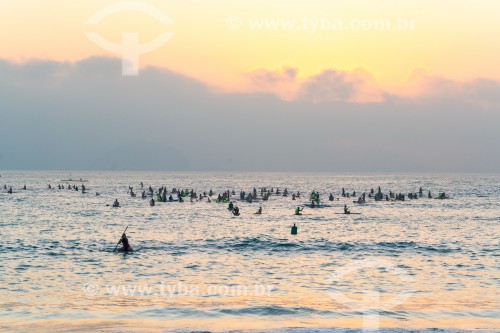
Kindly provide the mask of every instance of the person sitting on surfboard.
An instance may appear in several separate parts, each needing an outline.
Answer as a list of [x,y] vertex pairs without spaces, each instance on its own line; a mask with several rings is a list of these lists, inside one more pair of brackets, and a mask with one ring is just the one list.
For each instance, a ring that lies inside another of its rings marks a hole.
[[120,207],[120,205],[117,199],[116,198],[114,204],[113,202],[113,207]]
[[122,243],[123,245],[123,247],[119,249],[120,252],[124,252],[133,251],[133,250],[128,241],[128,239],[125,233],[124,232],[121,238],[119,243]]
[[348,209],[347,205],[344,205],[344,213],[346,214],[350,214],[349,207]]
[[235,216],[239,216],[240,215],[239,210],[239,208],[238,207],[234,207],[233,212],[233,213]]
[[258,215],[262,214],[262,206],[260,206],[258,210],[255,214],[259,214]]
[[232,210],[231,211],[234,209],[234,205],[233,202],[230,202],[228,206],[228,210]]
[[302,209],[299,207],[298,206],[295,210],[295,215],[303,215],[300,213],[303,209],[302,207]]

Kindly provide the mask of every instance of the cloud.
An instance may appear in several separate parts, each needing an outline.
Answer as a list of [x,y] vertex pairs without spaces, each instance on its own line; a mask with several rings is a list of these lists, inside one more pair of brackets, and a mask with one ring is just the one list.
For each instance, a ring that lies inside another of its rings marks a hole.
[[18,64],[0,60],[0,169],[198,170],[297,171],[475,171],[500,172],[500,155],[495,154],[500,137],[500,94],[497,81],[477,80],[467,83],[445,82],[441,85],[434,81],[434,90],[443,89],[440,93],[409,97],[385,94],[383,100],[374,102],[364,101],[373,84],[368,74],[361,72],[325,71],[302,82],[295,71],[280,71],[276,76],[260,73],[259,80],[273,85],[286,80],[300,82],[300,93],[295,99],[285,100],[266,92],[232,93],[215,92],[199,81],[168,70],[152,67],[146,68],[136,77],[122,77],[120,60],[95,57],[74,63],[35,61]]
[[270,71],[263,69],[259,69],[248,72],[246,75],[253,83],[257,85],[268,86],[273,86],[279,83],[286,82],[294,81],[297,79],[298,69],[291,67],[285,67],[281,69],[274,71]]
[[496,108],[500,103],[500,82],[494,80],[481,78],[462,82],[452,80],[437,76],[429,75],[424,71],[419,69],[414,71],[410,76],[408,80],[404,85],[401,94],[405,97],[420,101],[436,101],[446,99],[453,99],[458,97],[460,100],[464,100],[471,104],[486,108]]
[[285,67],[278,70],[270,70],[260,69],[245,73],[250,82],[250,90],[259,92],[273,93],[286,100],[301,100],[315,103],[334,102],[358,102],[362,103],[371,102],[379,102],[383,100],[384,93],[378,86],[375,80],[371,74],[365,70],[359,69],[350,72],[328,69],[310,77],[302,78],[297,77],[299,72],[297,68],[289,67]]
[[346,102],[358,102],[362,103],[371,102],[381,102],[383,99],[383,92],[377,85],[375,79],[366,71],[359,69],[352,72],[340,71],[329,69],[306,80],[299,89],[298,98],[317,103],[341,101]]
[[285,67],[275,70],[258,69],[245,73],[245,78],[249,81],[246,89],[255,92],[262,92],[275,94],[281,98],[286,100],[290,100],[294,99],[299,85],[300,85],[298,78],[298,69],[293,67]]

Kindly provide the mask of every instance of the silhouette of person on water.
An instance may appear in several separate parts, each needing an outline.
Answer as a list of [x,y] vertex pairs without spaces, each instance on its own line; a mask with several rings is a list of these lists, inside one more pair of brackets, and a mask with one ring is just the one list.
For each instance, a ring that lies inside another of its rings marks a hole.
[[123,244],[123,247],[119,249],[119,251],[124,252],[133,251],[132,247],[130,245],[127,237],[125,233],[124,232],[121,238],[119,243]]

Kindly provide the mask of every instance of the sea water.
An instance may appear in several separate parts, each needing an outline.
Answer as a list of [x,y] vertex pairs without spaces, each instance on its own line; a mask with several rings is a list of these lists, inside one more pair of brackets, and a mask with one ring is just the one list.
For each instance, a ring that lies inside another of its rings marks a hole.
[[[499,330],[500,222],[500,175],[362,174],[187,173],[77,172],[26,172],[2,171],[0,185],[13,186],[14,193],[0,192],[0,330],[5,331],[190,331],[201,330],[214,331],[237,330],[319,332],[334,330],[346,332],[380,328],[389,331],[414,330]],[[234,218],[226,205],[207,201],[160,203],[151,208],[148,199],[141,199],[140,182],[157,189],[161,186],[220,193],[227,189],[248,192],[261,187],[287,189],[290,193],[300,191],[301,197],[294,201],[290,196],[272,195],[269,200],[250,203],[236,201],[242,215]],[[379,186],[385,194],[417,192],[421,186],[425,192],[421,199],[400,201],[367,201],[366,205],[354,205],[353,199],[340,196],[341,188],[361,194]],[[327,208],[305,208],[302,216],[294,216],[294,209],[304,204],[312,190],[318,191]],[[128,254],[112,252],[127,225],[127,235],[133,247],[143,246],[140,251]],[[69,177],[86,179],[87,193],[55,187]],[[429,189],[434,196],[445,191],[451,199],[441,200],[426,198]],[[344,203],[361,215],[342,215]],[[127,193],[131,185],[138,196],[133,198]],[[121,204],[120,208],[109,207],[116,198]],[[290,228],[295,224],[299,235],[291,235]],[[262,215],[254,214],[260,206],[264,209]],[[336,198],[333,202],[327,201],[330,193]]]

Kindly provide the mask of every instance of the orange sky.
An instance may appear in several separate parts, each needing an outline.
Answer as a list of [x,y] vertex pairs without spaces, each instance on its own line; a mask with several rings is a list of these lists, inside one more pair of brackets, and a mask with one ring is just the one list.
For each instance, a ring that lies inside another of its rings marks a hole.
[[[411,3],[394,0],[357,0],[346,2],[324,0],[268,1],[261,0],[245,1],[172,1],[146,0],[142,2],[153,6],[173,20],[174,24],[165,26],[147,14],[135,11],[115,13],[96,25],[84,24],[91,16],[103,8],[118,1],[89,0],[80,2],[61,0],[2,0],[0,4],[0,58],[21,61],[35,58],[73,61],[95,55],[116,56],[93,43],[86,37],[85,32],[96,32],[112,42],[119,43],[123,32],[138,32],[141,42],[153,40],[163,32],[174,32],[174,37],[162,46],[140,57],[140,66],[153,65],[168,68],[200,79],[211,84],[229,89],[245,87],[246,73],[256,69],[274,70],[286,66],[297,67],[299,78],[305,78],[329,68],[350,71],[361,68],[372,74],[380,86],[388,90],[397,90],[415,69],[423,69],[428,73],[456,80],[465,80],[483,77],[500,80],[500,67],[498,61],[500,55],[499,20],[500,2],[495,0],[479,0],[472,2],[464,0],[416,1]],[[388,31],[368,27],[388,21],[394,30]],[[414,23],[413,27],[398,29],[399,22]]]

